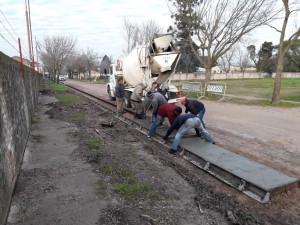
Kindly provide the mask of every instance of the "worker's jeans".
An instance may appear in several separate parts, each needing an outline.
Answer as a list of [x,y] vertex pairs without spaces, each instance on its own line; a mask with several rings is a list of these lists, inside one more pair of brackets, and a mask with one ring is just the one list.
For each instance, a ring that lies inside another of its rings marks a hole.
[[202,124],[198,117],[194,117],[187,120],[186,121],[180,128],[176,134],[172,144],[171,147],[171,149],[177,150],[177,148],[183,135],[187,133],[190,129],[197,128],[200,132],[201,134],[206,140],[207,141],[211,143],[213,142],[213,139],[209,133],[204,129]]
[[155,119],[153,123],[152,121],[152,123],[149,130],[148,135],[151,137],[153,137],[155,133],[157,128],[163,120],[163,116],[162,118],[161,116],[157,114],[156,118]]
[[202,123],[203,126],[206,130],[206,126],[203,120],[204,115],[206,110],[204,107],[203,110],[200,111],[198,115],[198,117]]
[[116,97],[117,107],[117,111],[118,113],[123,112],[124,98],[122,98]]

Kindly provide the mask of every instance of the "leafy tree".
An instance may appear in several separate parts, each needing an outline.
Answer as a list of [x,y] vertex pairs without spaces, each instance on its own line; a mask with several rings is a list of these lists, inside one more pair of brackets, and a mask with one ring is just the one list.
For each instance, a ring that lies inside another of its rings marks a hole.
[[[217,0],[213,1],[195,0],[168,0],[171,4],[170,9],[175,22],[175,28],[171,29],[186,33],[188,40],[193,51],[198,60],[205,66],[206,72],[205,77],[206,81],[209,81],[211,76],[211,68],[217,61],[224,54],[245,35],[260,26],[266,24],[275,19],[278,12],[274,10],[274,0],[238,0]],[[192,46],[194,42],[198,44],[198,50]]]
[[[180,35],[184,35],[182,33],[178,33],[177,36],[177,45],[180,49],[181,54],[177,65],[176,70],[181,72],[188,73],[195,72],[199,67],[203,67],[203,66],[196,57],[193,53],[189,43],[186,41],[187,40]],[[198,49],[198,47],[194,42],[194,48]]]
[[262,45],[260,50],[258,54],[259,55],[259,59],[257,65],[258,66],[257,69],[259,72],[265,72],[271,75],[274,71],[275,68],[274,65],[273,51],[274,47],[272,42],[264,42]]
[[[295,41],[295,42],[290,48],[287,52],[285,56],[284,63],[283,71],[288,72],[300,72],[300,41],[299,39]],[[288,44],[285,40],[284,45],[285,46]],[[277,50],[279,46],[275,46],[275,47]]]

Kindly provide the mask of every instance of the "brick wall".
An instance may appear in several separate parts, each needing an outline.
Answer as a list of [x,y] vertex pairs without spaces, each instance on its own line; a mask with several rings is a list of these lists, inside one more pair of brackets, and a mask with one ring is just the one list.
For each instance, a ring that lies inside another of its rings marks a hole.
[[25,74],[24,79],[22,78],[20,66],[20,62],[13,59],[0,52],[0,225],[4,224],[7,216],[12,194],[22,160],[27,141],[32,119],[37,106],[39,92],[42,87],[42,77],[37,74],[33,74],[30,68],[24,66]]

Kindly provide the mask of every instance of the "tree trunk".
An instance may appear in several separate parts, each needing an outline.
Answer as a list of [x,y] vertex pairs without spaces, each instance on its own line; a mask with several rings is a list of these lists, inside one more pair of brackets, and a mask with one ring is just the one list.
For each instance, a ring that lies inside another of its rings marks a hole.
[[275,104],[280,102],[280,94],[281,84],[281,80],[283,69],[284,58],[284,54],[280,54],[279,52],[279,57],[278,59],[276,72],[273,91],[272,103]]
[[206,69],[205,76],[205,82],[209,82],[211,79],[211,74],[212,68],[209,66],[204,69]]

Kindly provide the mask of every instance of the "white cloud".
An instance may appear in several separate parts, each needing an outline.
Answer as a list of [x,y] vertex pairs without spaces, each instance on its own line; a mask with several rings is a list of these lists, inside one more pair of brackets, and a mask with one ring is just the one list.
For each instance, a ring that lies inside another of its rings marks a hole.
[[[39,41],[43,40],[45,36],[62,34],[77,37],[78,48],[81,49],[91,48],[100,53],[114,56],[115,58],[122,54],[122,50],[124,41],[123,34],[123,18],[128,17],[133,21],[143,22],[149,20],[155,20],[161,26],[167,27],[170,23],[170,14],[166,2],[161,0],[142,1],[138,0],[89,0],[85,1],[79,0],[30,0],[30,6],[33,36]],[[8,0],[1,0],[1,9],[14,29],[21,38],[23,43],[27,46],[27,37],[25,11],[25,3],[13,3]],[[0,36],[1,51],[10,56],[18,55],[18,52],[8,44]],[[16,43],[0,23],[0,30],[11,43],[18,48]],[[6,20],[0,14],[1,21]]]

